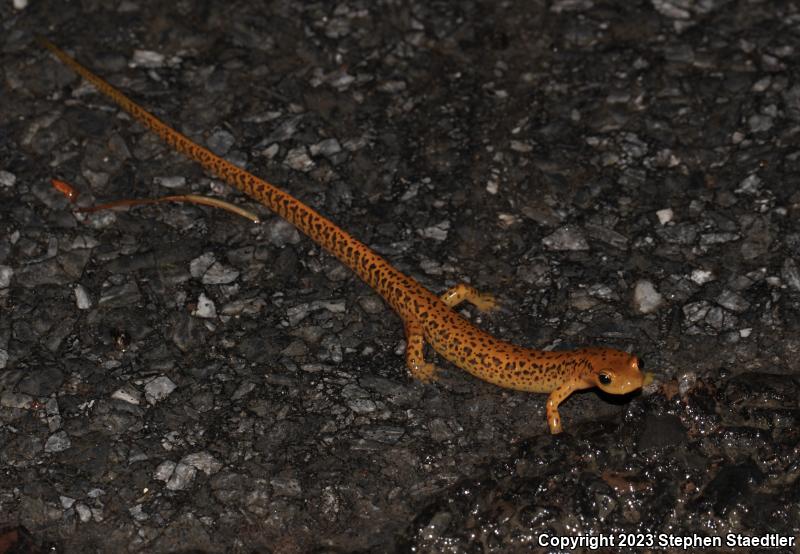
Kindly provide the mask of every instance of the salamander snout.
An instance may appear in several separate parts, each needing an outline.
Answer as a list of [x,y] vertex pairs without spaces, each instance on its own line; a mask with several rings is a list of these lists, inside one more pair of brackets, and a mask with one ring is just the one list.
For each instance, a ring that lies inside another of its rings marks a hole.
[[625,394],[636,390],[642,387],[644,379],[637,357],[623,352],[615,351],[613,355],[606,355],[600,363],[594,363],[593,377],[595,382],[593,384],[604,391],[613,394]]

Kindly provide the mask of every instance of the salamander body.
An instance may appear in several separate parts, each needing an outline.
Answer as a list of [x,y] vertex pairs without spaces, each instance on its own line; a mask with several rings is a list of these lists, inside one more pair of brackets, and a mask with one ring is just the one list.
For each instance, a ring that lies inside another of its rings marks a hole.
[[288,221],[351,269],[381,296],[403,320],[407,344],[406,362],[412,376],[423,381],[435,379],[436,367],[422,357],[425,342],[444,358],[478,378],[505,388],[549,394],[545,414],[552,434],[563,431],[557,406],[575,390],[597,387],[611,394],[625,394],[642,387],[643,379],[636,356],[609,348],[586,348],[577,350],[550,352],[517,346],[494,337],[478,328],[455,311],[454,307],[466,300],[481,310],[490,310],[496,305],[492,295],[479,292],[467,284],[459,284],[437,297],[414,279],[402,273],[364,244],[304,203],[264,180],[228,162],[164,123],[46,39],[40,39],[41,43],[65,64],[91,83],[102,93],[161,138],[171,147],[202,165],[205,169],[258,201]]

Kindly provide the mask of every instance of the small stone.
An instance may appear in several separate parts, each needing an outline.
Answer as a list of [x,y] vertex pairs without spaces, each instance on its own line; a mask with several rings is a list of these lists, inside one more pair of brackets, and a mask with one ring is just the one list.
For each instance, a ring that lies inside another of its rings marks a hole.
[[450,221],[443,221],[437,224],[418,231],[418,232],[422,237],[432,239],[440,242],[446,240],[450,226]]
[[140,50],[138,49],[134,51],[132,62],[132,66],[140,66],[150,68],[157,68],[163,66],[165,58],[163,54],[157,52],[146,50]]
[[186,178],[183,176],[156,176],[153,180],[154,184],[162,186],[166,188],[173,189],[177,189],[185,187],[186,183]]
[[303,115],[295,115],[284,121],[269,135],[260,144],[268,145],[275,142],[282,142],[294,136],[297,132],[299,125],[303,119]]
[[222,308],[221,313],[224,315],[255,315],[263,311],[267,305],[266,299],[255,297],[257,298],[250,298],[234,300],[226,304]]
[[111,396],[113,399],[120,400],[129,404],[136,405],[140,405],[142,397],[141,393],[132,386],[128,385],[116,390]]
[[161,376],[152,380],[145,385],[145,397],[150,404],[155,404],[167,397],[177,388],[177,385],[166,376]]
[[0,265],[0,289],[8,288],[10,285],[11,279],[14,273],[13,267],[2,265]]
[[504,213],[497,214],[499,224],[503,228],[509,228],[521,222],[520,218],[514,214]]
[[378,87],[379,90],[390,93],[394,94],[405,90],[407,86],[405,81],[395,80],[390,80],[381,83]]
[[374,412],[376,409],[376,405],[374,401],[367,399],[362,399],[353,399],[347,402],[348,407],[353,411],[358,414],[365,414]]
[[516,140],[512,140],[510,143],[510,149],[515,152],[526,153],[533,151],[533,146],[525,142]]
[[570,293],[569,302],[572,307],[579,311],[585,311],[593,308],[599,304],[598,300],[590,296],[586,290],[582,289],[578,289]]
[[634,306],[637,311],[645,314],[652,313],[659,309],[663,303],[663,297],[655,288],[651,281],[645,280],[639,280],[635,286],[633,300]]
[[284,219],[273,218],[267,226],[267,233],[269,241],[274,245],[278,247],[283,247],[289,244],[296,244],[300,242],[301,238],[298,229]]
[[688,245],[694,243],[697,236],[697,227],[690,223],[685,222],[668,226],[657,228],[655,233],[664,240],[669,243]]
[[754,92],[760,93],[764,92],[769,88],[772,83],[772,76],[765,76],[757,81],[752,85],[751,90]]
[[98,305],[107,308],[119,308],[132,306],[138,304],[141,299],[141,295],[137,283],[133,281],[129,281],[117,286],[112,286],[104,289],[98,301]]
[[711,307],[709,303],[705,301],[698,301],[685,305],[682,310],[687,321],[690,324],[702,322],[706,317]]
[[760,267],[730,282],[730,288],[734,290],[743,290],[763,280],[767,277],[767,267]]
[[[625,155],[629,158],[640,158],[646,155],[648,151],[648,145],[639,136],[634,133],[623,133],[623,140],[621,146],[624,150]],[[629,98],[626,91],[624,101],[626,104],[629,100]]]
[[194,467],[180,462],[175,467],[175,469],[170,478],[166,484],[166,488],[170,490],[184,490],[189,487],[196,476],[198,470]]
[[143,510],[143,504],[137,504],[127,510],[133,519],[140,522],[149,519],[149,515],[146,514]]
[[4,170],[0,170],[0,187],[13,187],[16,182],[16,176],[9,172]]
[[196,309],[192,311],[192,315],[196,317],[208,319],[213,319],[217,317],[217,311],[214,302],[205,295],[205,293],[201,293],[197,301],[197,305]]
[[58,431],[61,427],[62,421],[57,400],[51,397],[45,402],[45,410],[47,417],[48,429],[52,432]]
[[314,169],[315,165],[314,161],[310,157],[305,147],[301,146],[293,149],[288,152],[285,159],[285,163],[291,168],[297,171],[308,172]]
[[657,210],[656,214],[658,218],[661,225],[664,225],[672,220],[674,216],[673,210],[669,208],[665,209]]
[[346,385],[342,390],[342,395],[345,400],[345,402],[351,410],[358,414],[366,414],[374,412],[377,408],[376,404],[370,397],[369,392],[355,385]]
[[723,328],[725,315],[723,309],[717,306],[713,306],[709,308],[709,309],[704,319],[704,321],[707,325],[713,329],[718,332]]
[[330,157],[342,151],[342,147],[336,138],[329,138],[323,140],[318,143],[311,146],[310,148],[310,152],[312,156],[322,155],[326,157]]
[[355,77],[343,71],[337,71],[328,81],[331,86],[342,91],[347,89],[352,83],[356,81]]
[[781,277],[786,285],[797,292],[800,292],[800,271],[795,261],[791,258],[786,258],[781,269]]
[[341,300],[321,300],[319,301],[314,301],[311,305],[313,310],[323,309],[333,313],[337,313],[342,314],[346,312],[346,303]]
[[196,469],[201,471],[207,475],[212,475],[218,472],[222,467],[222,463],[209,453],[204,451],[202,451],[184,456],[179,463],[178,466],[182,464],[193,467]]
[[235,401],[240,399],[244,397],[252,391],[256,386],[254,383],[247,381],[249,382],[243,382],[236,390],[230,398]]
[[235,142],[235,138],[232,133],[225,130],[218,130],[209,137],[207,141],[207,146],[211,151],[219,156],[223,156],[228,153]]
[[428,426],[429,431],[433,440],[437,442],[443,442],[451,440],[455,435],[449,424],[441,418],[436,417],[432,420]]
[[76,513],[77,513],[79,518],[82,523],[88,523],[92,517],[92,513],[90,509],[85,504],[81,503],[77,503],[75,506]]
[[746,260],[752,260],[767,253],[770,245],[774,239],[772,224],[764,217],[759,216],[749,221],[750,218],[742,218],[747,222],[743,225],[746,229],[745,236],[740,248],[741,255]]
[[708,270],[696,269],[691,272],[690,279],[698,285],[702,285],[715,279],[714,273]]
[[71,442],[69,437],[65,431],[60,431],[50,436],[47,440],[44,447],[45,452],[52,453],[64,451],[71,447]]
[[759,176],[755,174],[751,174],[740,182],[738,188],[733,192],[738,193],[753,194],[757,193],[761,185],[762,180]]
[[608,285],[602,284],[595,284],[588,287],[587,291],[590,296],[606,301],[614,301],[619,299],[618,295]]
[[271,160],[275,158],[279,151],[280,147],[277,143],[273,143],[268,147],[262,151],[261,150],[261,155]]
[[311,305],[307,303],[297,304],[286,309],[286,315],[289,321],[290,326],[294,327],[311,313]]
[[589,249],[589,244],[581,229],[577,226],[571,225],[565,225],[541,240],[544,246],[550,250],[557,251],[580,251]]
[[82,285],[78,284],[74,287],[74,291],[76,302],[76,307],[81,310],[86,310],[91,308],[92,302],[86,289]]
[[200,279],[211,266],[216,262],[216,258],[214,254],[209,251],[194,259],[190,263],[190,273],[193,278]]
[[628,238],[620,233],[599,225],[589,224],[584,225],[584,231],[590,235],[593,239],[601,241],[614,247],[623,250],[628,248]]
[[725,290],[717,297],[717,303],[721,306],[733,312],[741,313],[746,311],[750,307],[750,303],[740,295],[730,290]]
[[741,238],[739,234],[730,232],[722,232],[718,233],[705,233],[700,236],[700,245],[704,246],[708,246],[730,242],[737,240]]
[[139,448],[135,446],[132,446],[129,452],[128,463],[131,464],[149,460],[151,458]]
[[166,482],[170,479],[174,472],[177,464],[174,461],[167,460],[158,465],[154,473],[153,478],[157,480]]
[[214,262],[202,276],[201,282],[208,285],[227,284],[231,283],[237,279],[240,273],[232,267],[226,266],[218,262]]
[[748,125],[750,128],[751,132],[764,132],[768,131],[772,128],[774,123],[774,119],[768,115],[756,114],[748,117]]

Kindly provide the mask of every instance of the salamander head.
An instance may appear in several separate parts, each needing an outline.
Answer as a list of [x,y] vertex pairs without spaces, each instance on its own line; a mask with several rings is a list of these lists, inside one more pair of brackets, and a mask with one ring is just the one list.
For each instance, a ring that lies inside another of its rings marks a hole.
[[639,367],[638,358],[634,355],[613,349],[601,348],[585,349],[585,354],[589,363],[590,371],[583,378],[589,385],[598,387],[602,390],[611,394],[626,394],[643,387],[644,377]]

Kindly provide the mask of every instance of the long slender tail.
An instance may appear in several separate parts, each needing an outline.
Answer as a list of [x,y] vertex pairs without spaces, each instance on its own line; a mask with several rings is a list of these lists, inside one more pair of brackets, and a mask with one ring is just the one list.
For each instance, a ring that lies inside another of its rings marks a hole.
[[117,89],[85,67],[47,39],[38,36],[39,42],[65,64],[95,86],[98,90],[160,137],[174,149],[201,164],[204,168],[258,201],[291,223],[317,243],[350,267],[355,273],[383,296],[391,306],[402,313],[400,297],[411,288],[425,289],[415,281],[399,272],[375,252],[311,208],[287,193],[218,156],[161,121]]
[[[310,209],[309,215],[301,219],[295,210],[289,210],[297,205],[304,206],[301,202],[264,180],[254,176],[213,153],[163,122],[129,98],[123,93],[95,74],[48,40],[42,37],[38,37],[39,42],[65,64],[88,81],[120,107],[155,133],[174,149],[201,164],[204,168],[262,203],[273,211],[292,222],[312,238],[316,240],[313,226],[302,223],[312,218]],[[330,225],[334,224],[318,214],[313,214]]]

